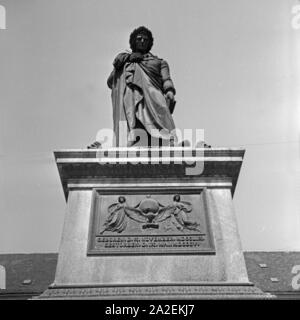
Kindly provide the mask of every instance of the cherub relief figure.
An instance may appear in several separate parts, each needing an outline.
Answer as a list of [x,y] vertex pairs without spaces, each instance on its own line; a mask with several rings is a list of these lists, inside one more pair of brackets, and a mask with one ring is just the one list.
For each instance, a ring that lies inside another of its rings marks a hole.
[[165,206],[160,203],[149,195],[134,207],[128,205],[124,196],[120,196],[117,203],[114,203],[108,207],[108,212],[109,214],[103,226],[103,230],[99,233],[102,234],[107,231],[121,233],[126,229],[129,218],[130,219],[142,224],[142,229],[151,228],[158,229],[163,221],[169,221],[170,225],[164,228],[165,230],[172,229],[172,226],[175,226],[177,230],[183,231],[186,230],[200,231],[199,227],[199,223],[190,220],[188,216],[192,211],[192,206],[190,202],[185,201],[181,201],[180,195],[176,194],[173,198],[173,203],[169,205]]

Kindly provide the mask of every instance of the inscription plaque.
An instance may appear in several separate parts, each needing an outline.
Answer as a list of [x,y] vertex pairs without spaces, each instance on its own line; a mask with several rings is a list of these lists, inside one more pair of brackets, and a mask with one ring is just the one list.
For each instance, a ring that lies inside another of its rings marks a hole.
[[169,189],[163,188],[144,188],[138,190],[134,188],[102,189],[98,188],[94,190],[89,234],[88,249],[88,255],[105,255],[154,254],[215,254],[204,189],[181,189],[173,187]]

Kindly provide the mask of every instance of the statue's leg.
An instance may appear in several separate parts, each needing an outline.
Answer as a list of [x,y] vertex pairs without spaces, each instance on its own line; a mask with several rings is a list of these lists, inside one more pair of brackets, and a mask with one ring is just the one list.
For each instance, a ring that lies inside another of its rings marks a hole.
[[87,145],[87,149],[97,149],[101,148],[101,143],[97,141],[95,141],[95,142],[88,146]]
[[137,140],[136,140],[134,144],[138,143],[139,141],[139,146],[151,146],[151,136],[145,128],[144,126],[138,118],[136,118],[136,122],[135,129],[138,129],[143,130],[146,134],[146,141],[140,141],[140,137],[139,136]]

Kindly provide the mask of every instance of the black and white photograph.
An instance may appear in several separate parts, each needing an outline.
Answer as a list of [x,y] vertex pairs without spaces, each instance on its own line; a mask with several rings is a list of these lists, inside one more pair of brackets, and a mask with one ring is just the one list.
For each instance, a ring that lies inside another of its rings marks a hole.
[[147,317],[182,316],[188,318],[199,314],[198,301],[234,300],[269,301],[300,300],[300,0],[159,0],[0,0],[0,300],[25,300],[37,302],[43,300],[96,300],[102,303],[102,316]]

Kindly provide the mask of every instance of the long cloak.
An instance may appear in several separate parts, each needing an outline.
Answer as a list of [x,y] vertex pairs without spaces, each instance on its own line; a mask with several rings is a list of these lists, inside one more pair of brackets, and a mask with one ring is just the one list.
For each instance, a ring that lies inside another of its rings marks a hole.
[[[118,70],[114,69],[110,77],[112,81],[111,85],[112,93],[114,131],[116,139],[116,146],[131,146],[131,141],[135,140],[134,130],[136,127],[136,121],[139,120],[150,135],[156,138],[170,139],[174,134],[175,125],[162,90],[162,80],[160,75],[155,68],[151,68],[146,59],[139,63],[134,63],[126,62],[123,67]],[[120,130],[120,121],[127,129],[127,133],[124,137],[124,132]]]

